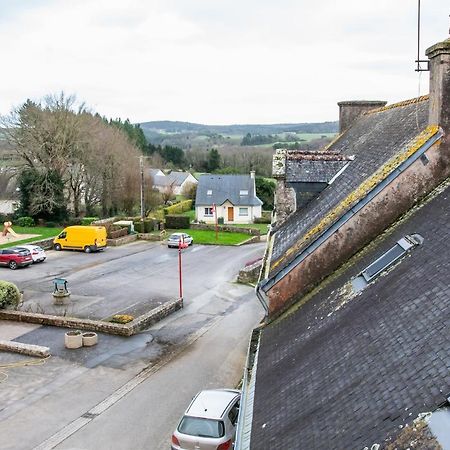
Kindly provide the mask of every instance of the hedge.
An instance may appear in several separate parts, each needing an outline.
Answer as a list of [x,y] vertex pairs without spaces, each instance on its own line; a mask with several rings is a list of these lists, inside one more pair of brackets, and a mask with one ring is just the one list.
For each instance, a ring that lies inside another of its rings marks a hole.
[[165,219],[165,227],[168,229],[183,229],[190,228],[190,220],[188,216],[178,215],[167,215]]
[[4,308],[7,306],[11,305],[15,307],[19,304],[21,297],[20,291],[15,284],[5,281],[0,281],[0,309]]
[[99,218],[97,217],[85,217],[81,219],[81,225],[91,225],[92,223],[93,222],[99,220]]
[[169,215],[180,214],[187,211],[191,210],[193,201],[191,200],[185,200],[174,205],[167,207],[163,209],[164,213],[165,216]]

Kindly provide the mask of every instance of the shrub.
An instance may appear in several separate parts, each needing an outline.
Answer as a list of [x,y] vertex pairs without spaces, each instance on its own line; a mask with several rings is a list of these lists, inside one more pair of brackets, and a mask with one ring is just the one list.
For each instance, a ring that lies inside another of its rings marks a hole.
[[0,309],[4,308],[7,306],[11,305],[15,307],[19,304],[21,298],[21,294],[17,286],[12,283],[5,281],[0,281]]
[[175,205],[164,208],[164,214],[167,215],[180,214],[186,211],[188,211],[192,209],[192,200],[186,200],[175,204]]
[[46,227],[50,228],[54,228],[58,226],[57,225],[55,222],[48,221],[47,223],[46,221]]
[[153,219],[147,219],[145,220],[144,221],[144,231],[145,233],[149,233],[158,229],[158,221],[157,221]]
[[182,229],[189,228],[190,226],[190,220],[188,216],[178,215],[167,215],[165,219],[165,227],[169,229]]
[[271,221],[270,217],[264,216],[266,217],[255,218],[254,221],[255,224],[270,224],[271,222]]
[[23,227],[33,227],[35,224],[35,222],[33,218],[28,216],[22,216],[17,219],[17,222],[18,226]]
[[99,220],[99,218],[97,217],[85,217],[81,219],[81,225],[91,225],[92,222]]
[[134,228],[136,232],[140,233],[144,233],[144,223],[140,222],[134,222]]
[[80,217],[71,217],[73,218],[69,218],[67,222],[67,226],[70,226],[81,225],[82,221],[82,218]]

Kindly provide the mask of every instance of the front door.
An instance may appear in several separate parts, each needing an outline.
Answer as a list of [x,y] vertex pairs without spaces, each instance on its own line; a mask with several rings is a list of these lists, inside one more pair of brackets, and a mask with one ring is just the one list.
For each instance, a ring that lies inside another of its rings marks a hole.
[[234,221],[234,207],[228,207],[228,222],[230,222]]

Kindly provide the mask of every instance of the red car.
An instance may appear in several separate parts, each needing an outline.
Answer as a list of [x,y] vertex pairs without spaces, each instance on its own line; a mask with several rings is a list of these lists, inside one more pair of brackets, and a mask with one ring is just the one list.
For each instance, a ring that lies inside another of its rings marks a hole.
[[13,248],[0,249],[0,266],[8,266],[10,269],[14,270],[19,267],[25,267],[31,265],[33,262],[32,257],[30,251],[24,248],[12,247]]

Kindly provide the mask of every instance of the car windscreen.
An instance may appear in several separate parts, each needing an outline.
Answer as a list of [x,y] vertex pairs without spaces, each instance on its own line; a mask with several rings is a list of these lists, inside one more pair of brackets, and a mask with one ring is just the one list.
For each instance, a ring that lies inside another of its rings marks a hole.
[[178,430],[181,433],[194,436],[213,438],[218,438],[224,436],[224,425],[222,421],[210,419],[193,417],[188,416],[184,416],[179,425]]

